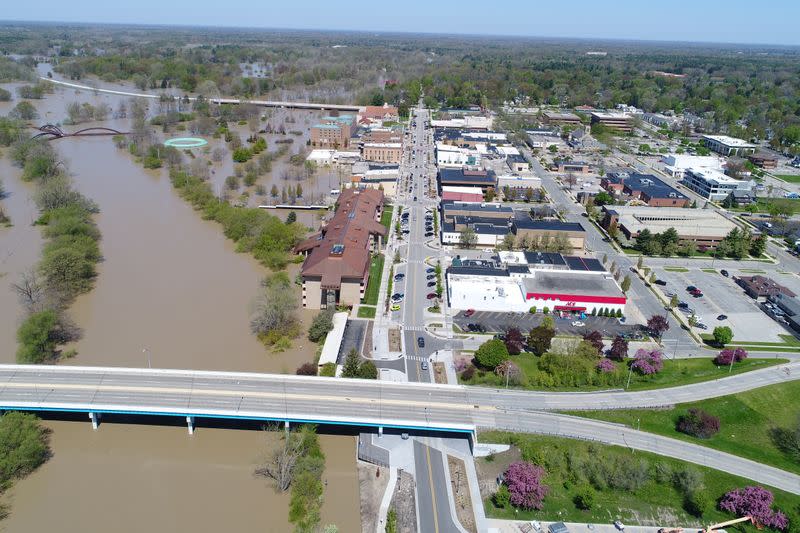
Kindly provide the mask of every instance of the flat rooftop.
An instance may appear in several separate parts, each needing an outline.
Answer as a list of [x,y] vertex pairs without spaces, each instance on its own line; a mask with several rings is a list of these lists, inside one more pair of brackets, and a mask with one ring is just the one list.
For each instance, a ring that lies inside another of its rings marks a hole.
[[556,270],[534,271],[534,276],[522,279],[527,294],[570,294],[588,296],[625,297],[613,278],[600,275],[585,275]]
[[686,170],[697,178],[701,178],[711,183],[715,183],[719,185],[725,184],[732,185],[738,185],[742,183],[742,180],[735,179],[725,174],[721,171],[713,168],[703,167],[697,168],[691,167]]
[[621,112],[610,112],[592,112],[591,116],[599,120],[632,120],[633,116],[627,113]]
[[715,211],[708,209],[699,209],[664,207],[634,206],[606,206],[605,210],[618,215],[619,225],[625,227],[630,233],[637,234],[646,228],[653,233],[661,233],[672,227],[682,236],[693,237],[701,236],[708,237],[725,237],[736,225]]
[[757,146],[744,140],[737,138],[732,137],[725,135],[703,135],[701,138],[717,142],[724,145],[731,147],[744,148],[754,148]]

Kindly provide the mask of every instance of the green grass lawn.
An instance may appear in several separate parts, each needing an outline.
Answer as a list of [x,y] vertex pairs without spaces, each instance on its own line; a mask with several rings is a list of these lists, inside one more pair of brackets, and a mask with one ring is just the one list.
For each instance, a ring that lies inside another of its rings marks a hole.
[[689,269],[684,267],[675,267],[667,266],[662,268],[665,269],[663,270],[670,272],[689,272]]
[[[796,427],[800,413],[800,382],[790,382],[764,387],[739,394],[679,405],[672,409],[664,410],[650,410],[642,409],[604,412],[596,411],[579,412],[573,414],[637,427],[637,419],[642,430],[691,442],[747,458],[800,474],[800,463],[790,459],[773,444],[768,432],[773,427]],[[720,432],[709,439],[699,439],[676,431],[675,426],[678,417],[692,407],[698,407],[720,418]]]
[[381,281],[382,273],[384,262],[384,258],[383,254],[379,254],[371,258],[369,279],[367,288],[362,302],[369,305],[376,305],[378,300],[378,294]]
[[718,273],[719,272],[715,269],[709,268],[701,268],[700,270],[704,272],[714,274]]
[[775,177],[781,180],[791,183],[800,183],[800,175],[775,175]]
[[376,312],[376,307],[370,306],[365,306],[361,305],[363,306],[359,306],[357,313],[358,318],[363,318],[374,319]]
[[[716,366],[711,359],[687,359],[665,360],[663,370],[657,374],[650,376],[642,376],[634,372],[631,376],[629,390],[644,390],[662,388],[701,382],[722,378],[731,375],[751,371],[787,362],[785,359],[757,359],[749,358],[742,362],[735,364],[731,372],[727,366]],[[535,375],[541,372],[538,365],[539,358],[528,353],[517,356],[512,356],[511,360],[515,363],[530,381],[534,381]],[[477,371],[470,380],[462,380],[459,374],[459,382],[463,384],[496,387],[505,387],[505,379],[491,372],[485,372]],[[597,387],[585,386],[569,388],[546,388],[533,385],[510,387],[532,390],[599,390],[611,388],[624,388],[625,382],[616,387]]]
[[[511,507],[499,508],[489,499],[483,502],[488,517],[521,520],[557,520],[572,522],[609,524],[617,518],[627,525],[696,526],[728,520],[734,517],[716,508],[715,502],[728,491],[750,485],[754,482],[722,472],[650,453],[573,439],[492,431],[479,434],[481,442],[513,444],[512,450],[491,457],[475,459],[480,472],[504,471],[508,463],[521,457],[544,467],[547,473],[543,482],[550,488],[543,501],[543,509],[528,511]],[[701,480],[702,489],[712,502],[702,518],[691,516],[683,508],[684,496],[673,480],[686,471],[694,472]],[[599,477],[581,465],[592,465],[592,460],[603,464],[589,467],[597,473],[604,470],[621,471],[627,465],[635,465],[646,473],[639,487],[631,489],[611,487],[595,480]],[[800,497],[772,488],[776,505],[779,509],[790,512],[795,520]],[[590,484],[596,489],[595,504],[591,510],[580,510],[573,501],[580,487]],[[747,526],[745,530],[756,531],[754,527]]]
[[391,222],[393,210],[393,206],[389,205],[385,205],[380,221],[389,231]]

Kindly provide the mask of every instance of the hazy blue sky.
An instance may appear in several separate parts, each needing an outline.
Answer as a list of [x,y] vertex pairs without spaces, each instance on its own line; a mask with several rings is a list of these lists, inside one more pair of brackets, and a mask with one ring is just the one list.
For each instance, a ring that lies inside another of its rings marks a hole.
[[800,1],[796,0],[690,0],[405,0],[387,1],[315,0],[91,0],[2,0],[0,19],[231,26],[480,34],[542,36],[781,44],[800,44],[800,32],[796,28],[800,15]]

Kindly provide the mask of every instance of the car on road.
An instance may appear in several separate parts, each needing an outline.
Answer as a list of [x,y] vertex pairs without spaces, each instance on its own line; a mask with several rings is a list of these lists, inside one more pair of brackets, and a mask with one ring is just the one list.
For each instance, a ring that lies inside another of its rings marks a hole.
[[584,327],[585,325],[585,323],[581,321],[574,321],[570,324],[574,327]]
[[422,370],[428,370],[428,362],[426,361],[421,361],[420,365]]
[[729,272],[727,270],[723,269],[720,272],[721,275],[725,277],[729,277]]
[[423,348],[425,345],[425,341],[424,337],[421,337],[421,336],[417,338],[417,341],[418,347]]
[[721,314],[717,316],[717,320],[722,321],[727,320],[728,318],[728,316],[724,314]]
[[475,313],[475,309],[467,309],[464,313],[464,317],[470,317]]
[[394,276],[394,280],[396,281],[400,281],[404,279],[405,275],[406,274],[401,273],[399,273]]
[[624,531],[625,529],[625,527],[623,523],[619,520],[615,520],[613,524],[616,529],[620,531]]
[[428,293],[426,297],[428,300],[433,299],[437,297],[437,294],[435,293]]
[[665,286],[667,285],[666,281],[660,279],[656,279],[654,283],[657,285],[661,286]]

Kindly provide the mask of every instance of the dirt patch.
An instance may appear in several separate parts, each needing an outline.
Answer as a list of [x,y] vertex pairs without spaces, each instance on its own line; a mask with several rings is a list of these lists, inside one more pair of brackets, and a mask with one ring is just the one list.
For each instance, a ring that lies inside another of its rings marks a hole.
[[363,358],[371,359],[373,350],[373,343],[372,339],[373,335],[373,321],[369,320],[366,327],[365,336],[365,342],[363,343],[362,354]]
[[397,482],[391,502],[390,507],[395,509],[397,516],[397,533],[417,533],[417,522],[415,496],[415,483],[412,475],[406,472],[399,471]]
[[457,517],[462,526],[470,533],[477,533],[475,518],[469,487],[469,483],[464,462],[460,459],[447,455],[448,465],[450,473],[451,487],[454,498],[457,513]]
[[[359,483],[360,503],[361,527],[362,532],[367,532],[372,533],[376,531],[380,505],[383,496],[388,485],[389,478],[388,471],[384,468],[361,461],[357,461],[357,467]],[[377,474],[380,469],[380,475]]]
[[435,383],[440,384],[447,384],[447,378],[444,363],[440,362],[435,362],[433,365],[434,375],[435,379]]
[[389,338],[389,350],[393,352],[401,352],[401,336],[399,328],[393,328],[388,330]]
[[497,479],[505,471],[510,463],[521,460],[521,454],[518,448],[513,447],[505,452],[475,459],[475,463],[479,482],[479,488],[481,496],[484,499],[491,497],[497,489]]

